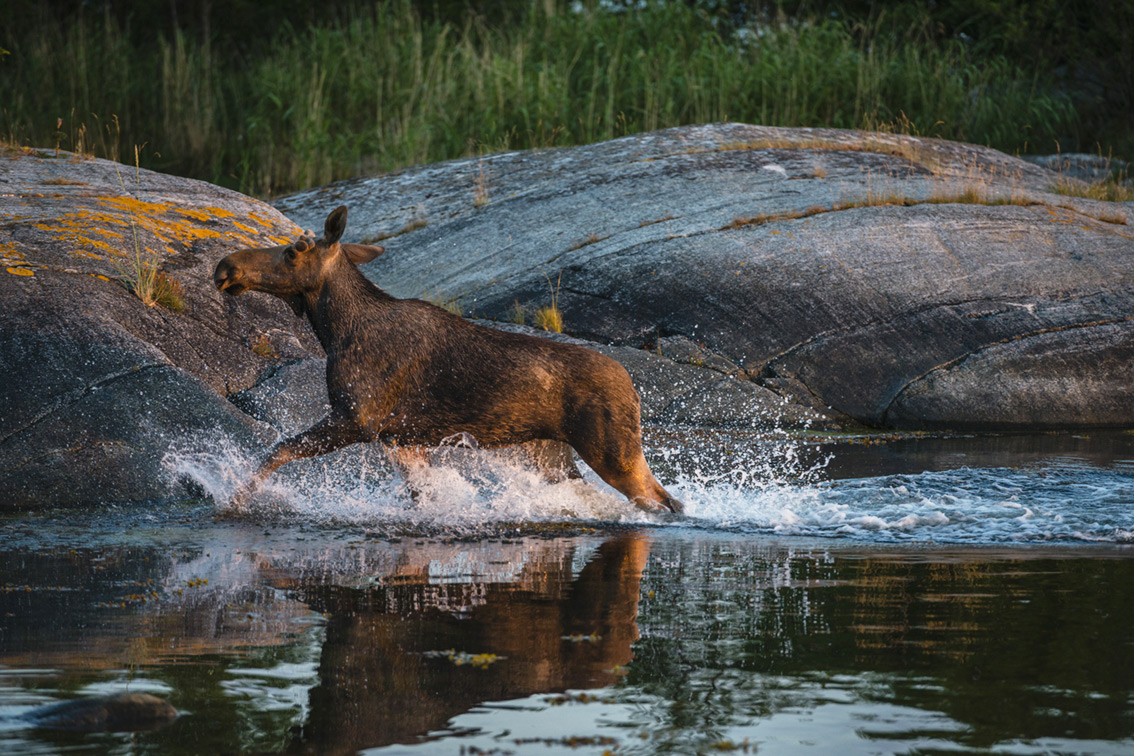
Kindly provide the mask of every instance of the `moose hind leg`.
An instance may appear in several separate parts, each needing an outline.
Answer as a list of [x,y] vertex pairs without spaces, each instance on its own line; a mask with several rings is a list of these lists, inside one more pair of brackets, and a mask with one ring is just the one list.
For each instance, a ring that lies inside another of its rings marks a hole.
[[664,489],[654,476],[647,463],[639,445],[635,444],[613,449],[602,449],[593,444],[580,444],[576,449],[585,462],[606,482],[624,495],[639,508],[649,511],[664,511],[679,513],[684,512],[684,505]]
[[622,493],[636,506],[647,511],[666,511],[679,514],[685,510],[681,501],[670,495],[654,476],[648,465],[640,449],[629,465],[611,470],[596,470],[604,480]]

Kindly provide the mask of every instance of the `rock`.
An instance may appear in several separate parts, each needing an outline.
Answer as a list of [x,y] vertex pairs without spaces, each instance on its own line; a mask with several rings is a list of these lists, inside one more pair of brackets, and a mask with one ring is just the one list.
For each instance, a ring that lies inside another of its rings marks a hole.
[[312,358],[274,366],[265,372],[255,385],[229,397],[233,404],[250,416],[275,428],[281,436],[289,436],[310,427],[327,415],[331,409],[326,384],[326,360],[322,358]]
[[[266,294],[222,298],[210,277],[218,259],[239,247],[282,243],[304,227],[319,228],[329,209],[348,203],[356,241],[384,237],[389,252],[364,270],[395,296],[430,296],[494,320],[493,327],[533,330],[503,322],[556,300],[570,334],[545,338],[580,338],[626,365],[639,389],[646,422],[721,427],[833,427],[847,421],[902,428],[1027,428],[1134,426],[1134,230],[1134,206],[1052,195],[1050,171],[981,147],[892,135],[724,124],[667,130],[585,147],[497,155],[415,168],[387,177],[354,180],[284,198],[277,203],[299,226],[266,204],[214,186],[51,150],[5,150],[0,156],[0,368],[0,508],[162,500],[187,495],[162,464],[171,446],[184,439],[258,450],[278,436],[308,426],[326,412],[322,354],[307,324]],[[152,260],[182,289],[183,310],[146,306],[122,284],[135,259]]]
[[119,732],[151,730],[168,724],[178,717],[176,709],[164,700],[150,694],[125,692],[110,695],[69,700],[36,708],[20,717],[37,728],[79,732]]
[[669,336],[657,339],[657,349],[658,353],[676,362],[693,365],[699,367],[705,367],[718,372],[737,377],[741,370],[736,364],[714,353],[702,345],[696,343],[684,336]]
[[[361,237],[382,237],[388,253],[364,268],[367,275],[395,296],[425,296],[458,303],[463,311],[498,320],[556,301],[570,334],[621,347],[649,347],[730,371],[744,379],[718,386],[725,394],[749,384],[800,408],[880,427],[1040,428],[1134,426],[1134,370],[1127,369],[1134,332],[1134,205],[1054,195],[1051,171],[986,148],[932,139],[836,130],[788,129],[719,124],[666,130],[584,147],[500,154],[409,169],[389,176],[352,180],[282,198],[275,205],[302,226],[314,226],[336,205],[348,204]],[[688,417],[675,397],[678,379],[640,386],[644,406],[666,418]],[[487,176],[488,204],[476,202],[479,175]]]
[[1021,159],[1055,172],[1062,177],[1085,182],[1091,184],[1104,182],[1117,176],[1126,178],[1126,185],[1134,186],[1134,181],[1129,177],[1128,164],[1123,160],[1085,153],[1069,153],[1043,156],[1025,155]]
[[[238,245],[271,244],[293,236],[299,229],[269,206],[219,187],[60,152],[9,149],[0,154],[0,302],[0,371],[6,376],[0,399],[0,508],[166,499],[185,494],[166,476],[161,460],[176,440],[223,436],[239,445],[260,447],[275,435],[227,402],[226,395],[248,388],[277,360],[322,356],[316,341],[285,305],[268,298],[223,299],[210,280],[215,261]],[[146,306],[120,282],[136,255],[153,260],[181,287],[184,310]]]

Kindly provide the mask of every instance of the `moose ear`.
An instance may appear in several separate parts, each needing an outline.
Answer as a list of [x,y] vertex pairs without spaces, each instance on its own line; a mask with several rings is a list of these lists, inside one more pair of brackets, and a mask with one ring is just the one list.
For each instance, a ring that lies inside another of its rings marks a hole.
[[347,215],[347,206],[340,206],[331,213],[326,219],[323,237],[323,241],[325,245],[329,246],[339,241],[345,231]]
[[340,246],[346,255],[354,264],[359,265],[369,262],[381,255],[385,252],[384,247],[376,245],[368,245],[348,243],[344,243]]

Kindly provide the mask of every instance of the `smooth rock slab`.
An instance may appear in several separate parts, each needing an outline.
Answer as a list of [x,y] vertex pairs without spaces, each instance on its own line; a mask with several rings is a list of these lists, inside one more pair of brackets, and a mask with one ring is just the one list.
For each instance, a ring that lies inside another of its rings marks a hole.
[[[603,343],[651,349],[681,338],[740,368],[737,374],[792,402],[829,416],[888,427],[1036,428],[1134,426],[1134,370],[1115,369],[1131,348],[1129,324],[1134,318],[1134,206],[1053,194],[1058,174],[990,149],[932,139],[836,130],[786,129],[720,124],[667,130],[583,147],[495,155],[410,169],[390,176],[351,180],[280,199],[275,205],[302,226],[314,227],[338,203],[351,206],[352,228],[383,239],[388,253],[364,268],[369,276],[392,294],[454,301],[466,312],[507,320],[518,305],[529,313],[556,298],[569,333]],[[480,173],[488,176],[488,205],[476,206],[474,193]],[[1066,333],[1034,354],[1031,340],[1048,333]],[[1095,326],[1115,326],[1106,340],[1088,337]],[[997,370],[986,359],[968,359],[995,349]]]

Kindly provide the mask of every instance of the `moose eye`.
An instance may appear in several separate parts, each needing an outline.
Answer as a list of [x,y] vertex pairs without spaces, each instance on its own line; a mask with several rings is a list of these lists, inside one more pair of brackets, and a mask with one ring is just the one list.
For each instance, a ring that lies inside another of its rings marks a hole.
[[285,248],[284,255],[287,262],[292,263],[296,261],[298,255],[294,247],[288,246],[290,247]]

